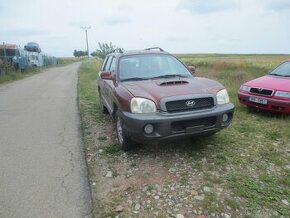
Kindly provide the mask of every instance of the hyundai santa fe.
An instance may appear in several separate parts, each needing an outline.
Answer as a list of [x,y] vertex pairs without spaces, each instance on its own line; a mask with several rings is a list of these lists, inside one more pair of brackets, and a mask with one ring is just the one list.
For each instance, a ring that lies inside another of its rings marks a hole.
[[98,89],[102,111],[110,114],[114,117],[118,142],[121,149],[126,150],[131,149],[136,142],[158,141],[156,140],[172,139],[193,135],[211,135],[228,126],[232,121],[234,110],[234,105],[230,103],[227,91],[220,83],[210,79],[195,76],[195,68],[192,66],[185,66],[179,59],[160,48],[155,47],[143,50],[131,51],[127,51],[117,50],[106,56],[98,76]]

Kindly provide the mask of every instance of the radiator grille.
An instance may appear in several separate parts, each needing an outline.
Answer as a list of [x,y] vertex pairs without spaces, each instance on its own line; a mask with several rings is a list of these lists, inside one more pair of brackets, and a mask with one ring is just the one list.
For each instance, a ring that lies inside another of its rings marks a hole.
[[262,88],[257,88],[253,87],[250,89],[250,93],[259,94],[257,95],[271,96],[273,92],[273,90]]
[[191,111],[195,110],[212,108],[214,105],[214,99],[211,97],[208,97],[204,98],[189,99],[174,101],[170,101],[165,103],[167,111],[167,112],[171,113],[178,112]]

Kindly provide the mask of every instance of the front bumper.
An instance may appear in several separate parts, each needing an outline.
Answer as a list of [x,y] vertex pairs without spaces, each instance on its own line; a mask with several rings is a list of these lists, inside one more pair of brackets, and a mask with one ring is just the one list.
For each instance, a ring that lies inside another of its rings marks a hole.
[[[153,114],[135,114],[127,112],[121,111],[119,113],[124,122],[124,129],[130,138],[136,141],[155,141],[174,138],[183,137],[189,135],[205,135],[214,133],[226,127],[231,123],[233,116],[234,110],[234,106],[232,103],[228,103],[228,104],[216,106],[214,108],[205,110],[177,113],[157,112]],[[154,130],[152,134],[147,134],[143,131],[146,124],[151,124],[154,126]],[[228,120],[225,122],[221,121],[224,114],[228,114]]]
[[[240,103],[245,104],[251,107],[258,108],[262,110],[270,111],[275,112],[281,112],[285,113],[290,114],[290,101],[284,101],[271,98],[264,96],[254,95],[238,92],[238,96]],[[261,104],[249,101],[249,97],[252,96],[265,99],[267,100],[267,104]]]

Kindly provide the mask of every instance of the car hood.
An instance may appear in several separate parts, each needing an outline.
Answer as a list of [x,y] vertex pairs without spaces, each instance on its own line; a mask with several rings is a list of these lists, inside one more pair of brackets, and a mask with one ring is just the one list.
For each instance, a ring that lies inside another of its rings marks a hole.
[[217,91],[224,88],[222,85],[215,81],[208,79],[199,77],[181,78],[176,77],[176,78],[165,79],[147,80],[138,81],[130,82],[123,82],[122,85],[135,97],[142,97],[150,99],[154,101],[158,104],[158,103],[161,98],[179,95],[196,94],[205,93],[209,93],[216,94]]
[[283,77],[266,75],[266,76],[261,77],[250,81],[244,84],[244,85],[252,87],[258,87],[271,89],[276,90],[286,91],[290,91],[290,77]]

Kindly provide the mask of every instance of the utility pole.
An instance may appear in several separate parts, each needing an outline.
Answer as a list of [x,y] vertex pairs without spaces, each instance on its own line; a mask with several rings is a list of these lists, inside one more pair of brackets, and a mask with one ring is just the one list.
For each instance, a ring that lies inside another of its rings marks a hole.
[[80,27],[85,30],[86,38],[87,50],[88,58],[89,56],[89,52],[88,39],[87,30],[91,28],[91,27],[84,26]]

